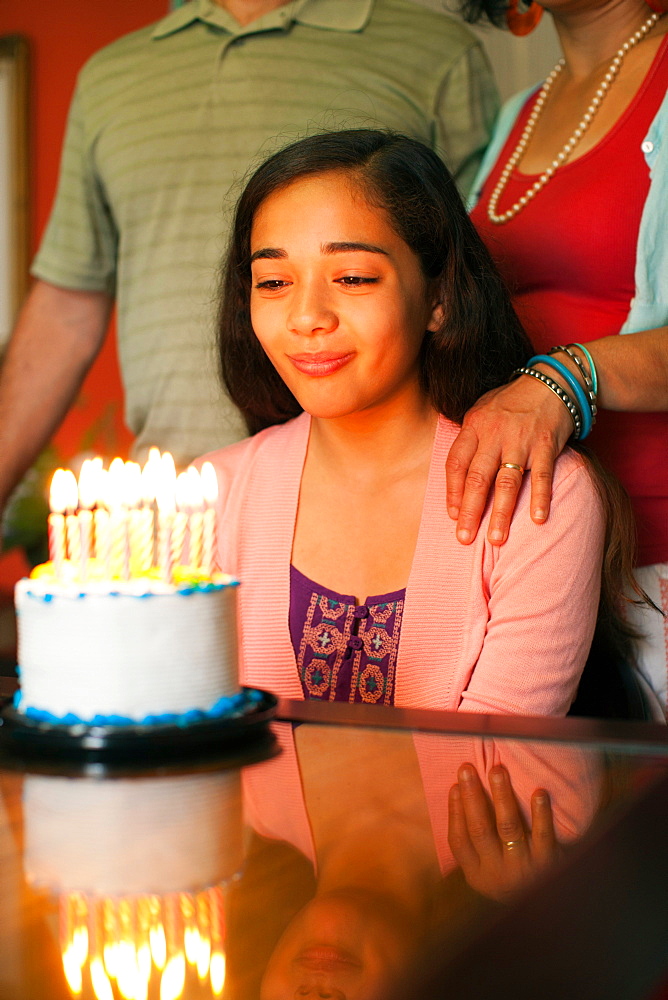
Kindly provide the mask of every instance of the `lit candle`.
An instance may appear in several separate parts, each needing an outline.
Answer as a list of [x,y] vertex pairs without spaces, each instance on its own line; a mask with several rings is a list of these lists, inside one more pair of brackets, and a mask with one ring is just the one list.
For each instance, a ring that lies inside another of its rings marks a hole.
[[71,562],[78,565],[80,561],[80,537],[78,521],[76,514],[78,502],[78,488],[74,473],[69,470],[62,470],[60,481],[63,492],[66,514],[65,518],[68,556]]
[[216,534],[216,513],[214,507],[218,497],[218,487],[216,474],[213,465],[209,462],[204,462],[201,471],[202,490],[206,507],[203,518],[203,549],[202,566],[204,573],[208,576],[212,576],[215,560]]
[[160,480],[157,485],[156,498],[158,510],[158,547],[159,565],[162,578],[169,583],[173,583],[172,534],[175,511],[175,495],[176,475],[172,456],[168,453],[163,453],[161,461]]
[[203,524],[202,509],[204,500],[202,491],[201,478],[197,470],[191,466],[186,471],[188,485],[187,500],[187,505],[189,512],[189,564],[196,569],[201,565],[202,552]]
[[64,514],[66,507],[66,499],[60,486],[61,474],[64,470],[58,469],[54,473],[50,488],[50,508],[51,512],[48,519],[49,535],[49,549],[50,559],[53,564],[56,580],[61,583],[63,577],[63,568],[66,551],[65,522]]
[[176,477],[175,492],[175,500],[177,511],[174,516],[172,535],[172,558],[175,565],[181,564],[183,560],[183,552],[188,521],[188,515],[186,510],[188,497],[188,477],[186,473],[181,473]]
[[79,510],[78,517],[80,536],[80,576],[83,583],[88,579],[88,561],[91,554],[93,519],[92,509],[96,503],[97,495],[97,468],[93,465],[92,460],[84,460],[79,476],[78,489]]
[[137,462],[124,462],[123,491],[122,500],[126,513],[129,556],[129,575],[142,572],[141,561],[143,557],[142,530],[143,524],[139,508],[142,498],[143,487],[141,469]]
[[127,580],[130,576],[130,553],[127,512],[124,507],[125,469],[123,459],[115,458],[110,465],[108,477],[108,491],[107,502],[110,509],[111,557],[111,576]]
[[147,570],[154,566],[155,556],[155,506],[156,494],[160,477],[161,462],[159,449],[150,448],[148,459],[142,470],[141,480],[142,500],[143,504],[142,535],[143,564]]

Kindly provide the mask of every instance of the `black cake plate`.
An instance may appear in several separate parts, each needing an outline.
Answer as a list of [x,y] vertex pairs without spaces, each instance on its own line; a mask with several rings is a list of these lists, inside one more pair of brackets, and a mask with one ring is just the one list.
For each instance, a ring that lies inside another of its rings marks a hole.
[[267,728],[276,711],[277,699],[272,693],[255,690],[253,700],[248,702],[233,715],[224,718],[208,719],[182,726],[173,724],[157,725],[127,725],[119,727],[79,724],[69,726],[33,720],[14,710],[11,700],[0,700],[0,766],[27,766],[42,763],[48,771],[63,764],[104,765],[119,766],[124,769],[143,769],[163,763],[221,754],[235,756],[235,763],[244,763],[245,757],[266,756],[267,745],[271,740]]

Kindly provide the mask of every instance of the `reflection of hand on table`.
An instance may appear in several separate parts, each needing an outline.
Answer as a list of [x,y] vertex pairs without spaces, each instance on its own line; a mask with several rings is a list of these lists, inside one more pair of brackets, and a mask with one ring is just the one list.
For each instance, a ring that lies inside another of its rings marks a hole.
[[561,854],[562,850],[556,839],[550,797],[544,789],[536,789],[531,798],[531,829],[524,823],[507,769],[500,765],[492,768],[488,774],[492,796],[490,800],[473,765],[464,763],[458,770],[458,782],[450,789],[448,840],[453,854],[471,888],[484,895],[498,901],[505,901]]

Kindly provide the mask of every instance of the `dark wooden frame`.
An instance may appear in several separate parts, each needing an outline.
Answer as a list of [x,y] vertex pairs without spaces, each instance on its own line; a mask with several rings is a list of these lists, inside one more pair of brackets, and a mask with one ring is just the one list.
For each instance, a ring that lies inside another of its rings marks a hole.
[[[0,287],[0,294],[6,295],[9,302],[10,324],[14,321],[19,308],[27,292],[29,283],[30,237],[29,222],[29,60],[27,39],[19,35],[0,36],[0,62],[7,73],[9,85],[5,111],[8,124],[8,135],[0,137],[0,142],[6,143],[9,150],[9,169],[5,190],[1,192],[0,217],[8,228],[9,270],[5,288]],[[0,336],[6,335],[9,331],[2,329]]]

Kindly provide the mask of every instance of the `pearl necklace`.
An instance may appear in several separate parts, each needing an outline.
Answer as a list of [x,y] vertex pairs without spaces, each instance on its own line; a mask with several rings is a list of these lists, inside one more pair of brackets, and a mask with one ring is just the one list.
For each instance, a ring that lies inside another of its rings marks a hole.
[[515,203],[506,211],[497,214],[496,210],[499,199],[505,188],[512,171],[522,158],[544,106],[553,84],[561,72],[565,63],[564,58],[560,59],[545,81],[538,95],[521,136],[515,148],[502,172],[489,200],[487,211],[490,221],[496,224],[501,224],[510,220],[524,208],[548,182],[558,168],[567,161],[571,153],[588,128],[616,77],[626,54],[650,31],[660,18],[661,13],[653,13],[644,23],[618,50],[595,95],[578,125],[553,162]]

